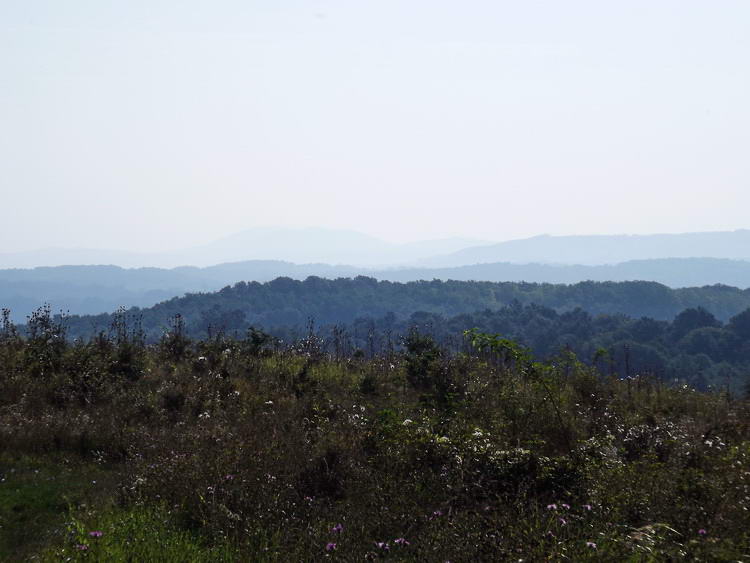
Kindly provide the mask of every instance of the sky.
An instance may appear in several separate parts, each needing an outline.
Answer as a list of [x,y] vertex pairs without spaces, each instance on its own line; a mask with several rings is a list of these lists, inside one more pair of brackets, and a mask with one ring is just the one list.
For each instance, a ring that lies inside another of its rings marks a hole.
[[200,0],[0,0],[0,253],[54,246],[108,248],[138,251],[188,247],[257,226],[317,226],[355,230],[396,242],[457,236],[499,241],[541,234],[645,233],[726,230],[750,227],[750,2],[743,0],[516,1],[486,0]]

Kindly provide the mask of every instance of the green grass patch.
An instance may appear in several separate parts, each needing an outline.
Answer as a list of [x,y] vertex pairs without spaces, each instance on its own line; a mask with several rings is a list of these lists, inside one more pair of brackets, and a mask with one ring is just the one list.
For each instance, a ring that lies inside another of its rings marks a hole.
[[220,539],[210,544],[198,534],[182,527],[175,515],[165,508],[157,506],[136,506],[126,509],[111,507],[102,511],[90,510],[71,515],[63,545],[46,550],[41,556],[41,561],[105,561],[109,562],[142,561],[179,562],[209,562],[238,561],[238,553],[228,541]]
[[37,457],[14,457],[7,455],[0,456],[0,561],[22,560],[49,543],[58,540],[64,533],[69,506],[81,506],[96,500],[100,501],[109,483],[109,474],[94,464],[86,465],[69,463],[62,459],[45,459]]

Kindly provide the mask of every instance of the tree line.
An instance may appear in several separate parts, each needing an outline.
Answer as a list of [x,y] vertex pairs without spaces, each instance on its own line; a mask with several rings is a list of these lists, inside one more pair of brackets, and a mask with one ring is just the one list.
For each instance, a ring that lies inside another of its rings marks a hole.
[[125,317],[136,326],[145,341],[156,342],[179,325],[179,333],[190,339],[205,339],[217,334],[243,337],[250,330],[261,330],[287,344],[315,335],[334,353],[371,355],[398,348],[413,329],[428,334],[447,349],[461,350],[463,331],[474,328],[512,338],[530,348],[539,357],[550,357],[567,350],[603,372],[626,378],[646,374],[704,389],[710,386],[739,390],[745,386],[750,370],[750,301],[748,292],[720,285],[676,290],[651,282],[588,282],[572,285],[439,281],[402,283],[382,282],[363,277],[333,280],[311,277],[302,282],[283,277],[267,283],[242,282],[213,293],[192,294],[145,309],[134,308],[107,315],[64,317],[66,338],[86,340],[122,324]]

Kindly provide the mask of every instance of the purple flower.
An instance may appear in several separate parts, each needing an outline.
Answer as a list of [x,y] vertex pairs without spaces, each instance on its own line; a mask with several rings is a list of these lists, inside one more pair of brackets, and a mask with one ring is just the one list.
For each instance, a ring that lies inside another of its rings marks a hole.
[[435,510],[432,514],[433,517],[438,517],[443,516],[443,512],[440,510]]
[[570,509],[570,505],[562,502],[561,507],[564,509],[568,510]]
[[697,533],[702,536],[703,536],[707,534],[707,530],[706,530],[702,528],[697,531]]
[[340,533],[342,532],[344,528],[342,524],[340,522],[331,529],[332,532],[336,533]]
[[586,546],[592,549],[597,549],[597,545],[595,542],[587,541],[586,544]]
[[383,550],[389,550],[390,548],[389,544],[386,542],[375,542],[376,547]]
[[546,535],[549,537],[554,538],[556,537],[555,534],[551,531],[547,531]]
[[337,545],[336,543],[330,542],[326,544],[325,550],[328,552],[330,552],[336,549]]
[[546,508],[549,510],[556,510],[557,508],[557,504],[553,504],[548,504]]
[[83,551],[88,550],[88,545],[84,544],[77,544],[75,547],[75,549]]
[[561,525],[566,525],[567,523],[567,521],[563,518],[559,518],[559,523],[560,521]]
[[404,538],[402,537],[401,537],[394,540],[394,543],[401,545],[410,545],[410,542]]
[[90,531],[89,534],[89,536],[97,538],[99,538],[103,536],[103,532],[101,531]]
[[583,505],[583,507],[585,510],[590,511],[592,510],[592,505],[588,504]]

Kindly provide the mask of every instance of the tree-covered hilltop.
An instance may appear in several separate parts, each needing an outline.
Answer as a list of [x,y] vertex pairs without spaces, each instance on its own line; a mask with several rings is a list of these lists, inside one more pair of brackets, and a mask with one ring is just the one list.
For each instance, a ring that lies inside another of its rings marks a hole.
[[[197,293],[171,299],[146,309],[133,308],[130,312],[139,316],[147,337],[158,338],[175,315],[180,314],[190,335],[205,335],[209,327],[243,331],[252,325],[266,329],[304,327],[311,318],[319,325],[347,324],[364,317],[379,318],[392,314],[396,320],[407,320],[414,312],[427,312],[449,317],[488,309],[497,310],[512,303],[535,304],[563,312],[580,308],[591,314],[624,314],[635,318],[648,317],[658,320],[670,320],[687,308],[702,307],[723,322],[750,307],[750,291],[719,285],[697,288],[671,289],[655,282],[585,282],[569,285],[500,282],[448,281],[389,282],[361,276],[331,280],[315,277],[300,281],[282,277],[266,283],[241,282],[212,293]],[[112,313],[92,316],[72,316],[68,319],[69,335],[86,336],[109,327],[113,318]]]

